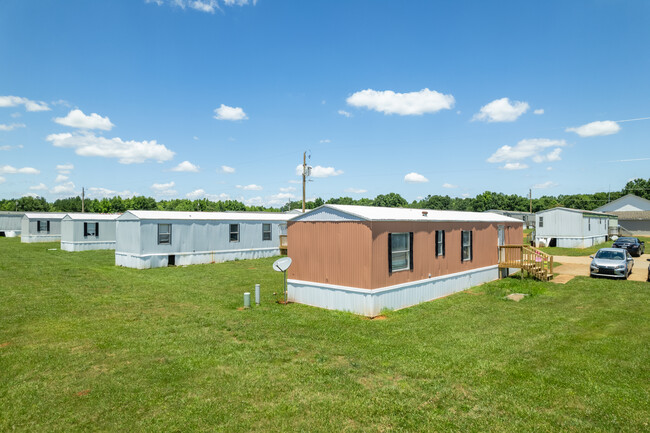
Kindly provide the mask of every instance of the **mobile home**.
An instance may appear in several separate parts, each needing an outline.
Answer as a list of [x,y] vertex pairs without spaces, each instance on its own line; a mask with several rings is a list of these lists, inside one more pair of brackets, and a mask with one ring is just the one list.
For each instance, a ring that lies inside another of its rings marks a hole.
[[296,216],[281,213],[267,212],[193,212],[139,211],[134,210],[123,213],[116,221],[116,248],[115,259],[116,265],[140,269],[179,265],[211,263],[240,259],[248,259],[268,257],[280,254],[280,235],[285,228],[287,221]]
[[604,242],[608,239],[610,225],[618,225],[616,214],[557,207],[535,213],[535,246],[553,246],[571,248],[586,248]]
[[67,251],[79,251],[108,249],[110,250],[115,249],[116,237],[116,220],[119,214],[71,213],[66,215],[61,221],[61,249]]
[[5,237],[14,237],[20,235],[22,223],[22,219],[25,213],[23,212],[18,212],[0,211],[0,236]]
[[347,311],[368,316],[376,316],[384,309],[400,309],[454,293],[498,278],[498,245],[521,244],[523,233],[523,221],[501,215],[488,213],[335,205],[325,205],[288,222],[289,256],[293,260],[288,272],[288,297],[291,301],[329,309]]
[[51,242],[60,241],[61,237],[61,220],[67,213],[42,213],[28,212],[24,214],[21,223],[21,243]]

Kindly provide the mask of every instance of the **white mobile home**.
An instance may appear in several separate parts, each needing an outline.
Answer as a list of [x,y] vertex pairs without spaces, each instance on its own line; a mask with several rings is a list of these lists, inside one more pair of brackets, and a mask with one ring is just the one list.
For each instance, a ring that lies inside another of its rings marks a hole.
[[179,265],[212,263],[240,259],[250,259],[275,256],[280,254],[280,234],[286,227],[287,221],[295,216],[281,213],[265,212],[195,212],[141,211],[134,210],[126,212],[117,219],[115,265],[141,269]]
[[79,251],[109,249],[115,249],[116,237],[116,220],[119,214],[70,213],[66,215],[61,221],[61,249],[67,251]]
[[21,234],[21,227],[22,219],[25,213],[26,212],[18,212],[0,211],[0,236],[5,237],[14,237]]
[[604,242],[608,239],[608,232],[610,224],[617,224],[615,214],[558,207],[535,213],[536,226],[535,231],[535,246],[552,246],[572,248],[586,248]]
[[21,226],[21,243],[51,242],[60,241],[61,237],[61,220],[67,213],[38,213],[26,212],[22,219]]

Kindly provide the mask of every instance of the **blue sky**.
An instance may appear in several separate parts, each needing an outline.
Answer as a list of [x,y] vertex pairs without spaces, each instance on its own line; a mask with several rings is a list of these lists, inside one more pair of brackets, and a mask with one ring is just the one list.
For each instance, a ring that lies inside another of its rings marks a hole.
[[650,78],[650,1],[616,0],[526,2],[518,1],[396,1],[90,0],[45,1],[7,0],[0,5],[0,199],[37,194],[50,200],[79,194],[83,186],[91,197],[142,195],[164,198],[238,199],[246,203],[278,206],[302,195],[296,168],[308,150],[313,174],[307,198],[351,196],[358,198],[396,191],[410,201],[431,194],[473,196],[486,190],[526,195],[531,187],[535,196],[618,190],[631,178],[650,177]]

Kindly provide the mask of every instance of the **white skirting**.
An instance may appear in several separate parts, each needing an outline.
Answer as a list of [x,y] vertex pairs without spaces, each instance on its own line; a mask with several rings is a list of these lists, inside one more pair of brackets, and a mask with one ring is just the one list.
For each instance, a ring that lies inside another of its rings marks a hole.
[[21,235],[21,243],[30,243],[51,242],[58,242],[61,238],[61,234],[53,234],[49,235]]
[[116,241],[87,241],[75,242],[61,241],[61,249],[66,251],[73,252],[79,251],[98,250],[111,250],[115,249]]
[[323,308],[350,312],[371,317],[381,314],[382,310],[397,310],[415,305],[465,290],[473,286],[498,279],[498,267],[494,265],[477,269],[371,290],[358,288],[288,279],[288,297],[289,301]]
[[582,237],[567,237],[545,236],[536,236],[535,243],[538,248],[542,242],[547,247],[552,239],[556,239],[556,246],[566,248],[587,248],[602,243],[606,241],[606,235],[601,235]]
[[16,237],[20,236],[21,232],[21,230],[0,230],[0,236],[4,236],[9,238]]
[[199,264],[218,263],[227,261],[255,259],[275,256],[280,254],[279,248],[262,248],[264,249],[223,251],[179,253],[139,255],[130,253],[118,252],[115,253],[115,265],[139,269],[145,269],[161,267],[165,267],[169,265],[169,256],[174,256],[175,266],[181,266]]

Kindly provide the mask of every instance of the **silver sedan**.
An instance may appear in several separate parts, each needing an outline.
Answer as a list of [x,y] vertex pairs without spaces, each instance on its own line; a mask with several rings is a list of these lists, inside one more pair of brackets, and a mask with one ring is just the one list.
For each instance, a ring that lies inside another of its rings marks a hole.
[[590,265],[590,277],[601,276],[606,276],[626,279],[631,272],[635,261],[627,250],[613,248],[602,248],[593,256],[589,256],[593,259]]

